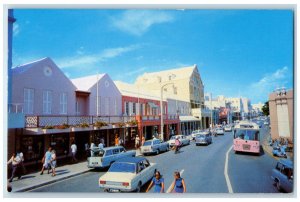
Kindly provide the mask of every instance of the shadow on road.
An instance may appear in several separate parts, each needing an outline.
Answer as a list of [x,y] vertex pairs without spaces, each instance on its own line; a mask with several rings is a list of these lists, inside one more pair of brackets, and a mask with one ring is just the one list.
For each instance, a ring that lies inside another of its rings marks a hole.
[[25,179],[37,177],[35,176],[29,175],[31,176],[22,176],[22,179]]

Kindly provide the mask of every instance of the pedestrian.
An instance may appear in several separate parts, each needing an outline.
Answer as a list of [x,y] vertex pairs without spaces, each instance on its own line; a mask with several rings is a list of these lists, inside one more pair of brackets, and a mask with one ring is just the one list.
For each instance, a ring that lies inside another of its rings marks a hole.
[[21,173],[19,171],[19,165],[21,160],[20,159],[15,153],[13,153],[11,158],[10,159],[7,163],[8,165],[11,164],[12,166],[12,174],[9,180],[9,182],[12,182],[13,178],[16,176],[19,178],[17,179],[21,179]]
[[99,148],[99,149],[103,150],[104,146],[102,142],[100,142],[98,146]]
[[48,171],[48,175],[50,172],[51,166],[50,162],[51,160],[51,156],[52,152],[51,154],[52,149],[50,146],[44,156],[42,161],[43,165],[40,175],[43,175],[44,169],[47,169]]
[[119,140],[119,144],[120,146],[124,146],[123,143],[123,139],[121,137]]
[[72,162],[77,162],[76,155],[77,151],[77,147],[74,141],[71,146],[72,158]]
[[105,146],[105,142],[103,138],[101,138],[100,141],[103,145],[104,148]]
[[25,175],[26,171],[26,169],[24,165],[24,156],[22,152],[23,151],[19,151],[17,155],[18,157],[19,155],[20,161],[20,165],[19,166],[21,171],[22,169],[22,175]]
[[143,135],[142,138],[141,146],[143,146],[145,142],[145,137]]
[[88,143],[85,143],[85,147],[86,157],[89,157],[90,153],[90,151],[89,153],[90,147]]
[[91,143],[90,150],[90,156],[93,156],[93,149],[96,147],[94,143]]
[[179,152],[181,141],[180,143],[179,137],[176,137],[175,142],[175,153]]
[[119,138],[117,133],[115,136],[115,146],[119,146]]
[[138,135],[136,135],[135,142],[135,148],[138,149],[139,148],[140,140]]
[[56,161],[57,163],[56,158],[56,151],[54,150],[52,150],[51,155],[51,160],[50,160],[52,172],[52,174],[53,178],[56,174],[55,170],[56,166]]
[[171,186],[171,188],[170,192],[174,191],[172,192],[176,193],[185,193],[186,191],[186,187],[185,182],[183,178],[181,178],[180,173],[176,171],[175,173],[174,171],[174,180]]
[[154,193],[164,193],[164,177],[163,179],[159,171],[157,171],[156,170],[155,175],[152,179],[146,191],[147,192],[148,192],[150,188],[154,185]]

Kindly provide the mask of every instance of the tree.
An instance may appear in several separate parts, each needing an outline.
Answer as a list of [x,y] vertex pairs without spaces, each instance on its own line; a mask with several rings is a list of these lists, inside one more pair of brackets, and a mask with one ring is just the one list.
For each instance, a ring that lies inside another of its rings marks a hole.
[[263,107],[262,106],[262,111],[265,116],[268,116],[269,114],[269,101],[268,101],[266,102],[265,103]]

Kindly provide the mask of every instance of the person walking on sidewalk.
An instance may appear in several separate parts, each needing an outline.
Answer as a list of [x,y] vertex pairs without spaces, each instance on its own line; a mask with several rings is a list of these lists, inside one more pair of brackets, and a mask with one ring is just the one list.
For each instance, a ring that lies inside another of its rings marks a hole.
[[45,167],[48,171],[48,175],[50,173],[51,165],[50,163],[51,157],[52,152],[51,154],[52,149],[53,148],[49,147],[47,152],[45,154],[42,161],[43,163],[43,165],[40,175],[44,175],[43,174]]
[[77,147],[74,141],[71,146],[72,158],[72,163],[75,162],[77,162],[76,155],[77,151]]
[[50,164],[51,162],[52,176],[54,177],[56,174],[55,170],[56,166],[56,151],[54,150],[53,149],[51,153],[51,157]]
[[9,182],[13,182],[12,181],[15,176],[17,176],[19,180],[21,178],[21,174],[19,170],[19,165],[21,160],[18,156],[17,157],[15,153],[13,153],[11,158],[10,159],[7,163],[8,165],[11,164],[12,164],[12,175],[9,180]]
[[23,151],[19,151],[17,155],[18,157],[19,155],[20,161],[20,165],[19,166],[21,171],[22,169],[22,175],[25,175],[26,174],[26,170],[23,161],[24,163],[24,156],[22,152]]
[[135,148],[138,149],[139,148],[140,140],[138,135],[136,135],[135,142]]
[[151,182],[148,187],[146,191],[147,192],[148,192],[150,188],[154,185],[154,193],[164,193],[164,177],[163,179],[159,171],[157,171],[156,170],[155,175],[152,179]]
[[90,156],[90,152],[89,149],[90,151],[89,144],[87,143],[85,143],[85,147],[86,157],[89,157]]
[[186,187],[184,179],[180,177],[180,173],[176,171],[175,173],[174,171],[174,180],[171,186],[171,190],[170,192],[174,191],[172,192],[176,193],[185,193],[186,191]]
[[115,146],[119,146],[119,137],[117,133],[115,136]]

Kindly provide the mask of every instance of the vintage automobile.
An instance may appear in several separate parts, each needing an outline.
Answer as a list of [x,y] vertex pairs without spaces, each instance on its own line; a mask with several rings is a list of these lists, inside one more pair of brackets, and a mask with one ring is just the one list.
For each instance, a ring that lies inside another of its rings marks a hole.
[[101,168],[108,167],[114,162],[119,159],[126,157],[135,157],[136,155],[136,151],[126,151],[123,146],[114,146],[112,147],[108,147],[101,149],[100,149],[97,147],[93,148],[91,157],[87,157],[89,158],[87,159],[88,165],[86,165],[90,168]]
[[196,130],[192,131],[192,134],[191,135],[193,140],[194,140],[196,136],[201,130]]
[[140,149],[141,149],[141,153],[144,155],[154,153],[158,154],[163,151],[168,151],[169,149],[169,143],[167,142],[162,142],[161,140],[157,139],[152,139],[147,141],[142,145]]
[[232,129],[231,125],[226,125],[224,129],[225,132],[231,132],[232,130]]
[[224,130],[221,128],[217,128],[216,130],[216,134],[219,135],[224,135]]
[[274,185],[275,184],[278,191],[284,191],[289,193],[293,191],[293,162],[290,160],[284,159],[280,159],[277,163],[276,167],[273,170],[272,168],[272,173],[271,177],[274,181]]
[[172,136],[168,142],[171,147],[173,147],[175,145],[175,141],[178,136],[179,140],[180,141],[182,146],[187,145],[191,144],[190,143],[190,139],[189,139],[184,135],[174,135],[176,136]]
[[196,135],[195,142],[196,146],[204,144],[207,145],[212,143],[212,136],[210,132],[206,131],[202,131],[200,132]]
[[154,173],[155,173],[157,169],[157,165],[155,163],[151,163],[144,157],[129,157],[120,159],[112,164],[108,171],[104,175],[99,178],[99,187],[104,189],[104,191],[111,192],[129,192],[133,191],[140,192],[142,186],[154,177]]

